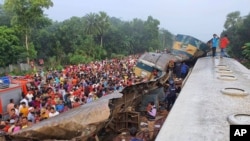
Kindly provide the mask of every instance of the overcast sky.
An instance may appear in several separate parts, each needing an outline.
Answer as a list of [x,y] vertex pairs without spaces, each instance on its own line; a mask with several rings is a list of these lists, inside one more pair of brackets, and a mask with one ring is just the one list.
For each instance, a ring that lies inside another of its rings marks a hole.
[[250,13],[250,0],[53,0],[54,6],[45,12],[48,16],[50,18],[57,21],[62,21],[69,18],[73,16],[82,17],[90,13],[98,13],[99,11],[103,11],[107,13],[110,17],[115,17],[125,21],[130,21],[135,18],[146,20],[149,15],[156,19],[160,21],[160,28],[164,28],[174,34],[185,34],[193,36],[201,40],[206,42],[211,38],[213,33],[219,34],[223,31],[224,27],[223,26],[225,22],[227,14],[236,11],[240,11],[242,17]]

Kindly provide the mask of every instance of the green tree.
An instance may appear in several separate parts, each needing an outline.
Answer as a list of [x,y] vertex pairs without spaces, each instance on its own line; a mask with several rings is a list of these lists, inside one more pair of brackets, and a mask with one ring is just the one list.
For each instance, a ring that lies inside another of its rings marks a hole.
[[148,50],[149,48],[160,49],[159,38],[158,39],[159,31],[159,27],[157,27],[161,24],[160,23],[156,18],[155,20],[152,16],[148,16],[147,21],[145,21],[145,24],[144,22],[146,33],[144,34],[145,38],[144,36],[145,41],[147,41],[145,46],[147,45]]
[[91,14],[87,14],[85,17],[85,22],[84,26],[85,26],[84,32],[89,35],[96,36],[98,34],[99,30],[98,17],[99,19],[98,14],[94,13],[89,13]]
[[20,42],[18,37],[17,34],[18,33],[16,29],[14,28],[9,28],[5,26],[0,26],[0,66],[5,66],[14,63],[16,63],[21,60],[23,55],[22,53],[24,50],[24,49],[21,45],[20,47]]
[[250,43],[245,43],[245,45],[243,47],[243,54],[246,58],[246,59],[250,60]]
[[136,18],[132,20],[134,21],[129,22],[129,25],[125,24],[124,27],[128,32],[129,33],[124,32],[130,37],[128,38],[130,42],[129,45],[131,46],[128,46],[130,51],[129,53],[132,54],[134,54],[146,51],[147,45],[145,42],[147,41],[144,39],[146,31],[145,30],[144,21],[140,19]]
[[109,17],[105,12],[101,11],[101,12],[98,13],[100,14],[93,13],[87,14],[85,17],[85,22],[84,27],[85,25],[85,30],[84,30],[86,34],[91,35],[94,39],[94,37],[99,36],[100,38],[100,46],[103,47],[103,40],[104,32],[105,34],[108,30],[110,26]]
[[128,55],[131,49],[129,48],[131,47],[130,43],[130,39],[131,37],[127,35],[127,34],[123,32],[123,26],[124,22],[117,18],[113,17],[111,17],[110,20],[110,27],[108,31],[106,32],[104,40],[105,44],[104,49],[106,50],[108,58],[109,56],[110,58],[112,53],[116,55],[117,54],[121,54]]
[[99,27],[99,31],[98,33],[101,39],[100,38],[101,42],[100,40],[100,46],[103,47],[103,40],[104,32],[105,34],[108,30],[110,26],[109,17],[106,13],[101,11],[100,13],[99,11],[98,22],[97,20]]
[[242,19],[240,15],[240,12],[238,11],[234,11],[236,12],[232,12],[227,15],[227,18],[225,23],[224,24],[224,28],[227,29],[239,27],[242,23]]
[[7,13],[6,12],[3,7],[4,6],[0,4],[0,26],[6,26],[10,27],[11,25],[11,15]]
[[162,49],[166,49],[171,50],[173,44],[174,36],[174,35],[169,32],[170,31],[164,29],[160,29],[159,32],[159,40],[161,48]]
[[[149,16],[146,22],[140,19],[136,18],[131,21],[123,21],[117,18],[113,17],[110,18],[110,27],[106,34],[105,33],[105,38],[104,40],[105,44],[104,48],[105,48],[107,52],[109,57],[111,56],[111,53],[116,54],[123,54],[125,55],[141,53],[152,50],[161,49],[160,42],[161,44],[162,40],[159,40],[159,21],[155,19],[151,16]],[[172,43],[172,37],[167,36],[169,34],[166,34],[166,40],[166,44],[170,44]],[[169,41],[167,40],[171,40],[171,43]]]
[[238,32],[240,28],[242,25],[243,21],[239,11],[235,11],[237,12],[232,12],[227,15],[227,18],[225,22],[224,27],[226,30],[221,33],[223,34],[227,34],[229,38],[230,42],[230,44],[228,48],[228,53],[233,57],[235,57],[240,58],[242,55],[242,50],[241,48],[244,43],[240,38],[240,34]]
[[250,60],[249,62],[250,58],[250,41],[249,43],[245,43],[244,47],[243,45],[243,50],[242,54],[244,55],[245,59],[242,63],[247,67],[250,68]]
[[237,35],[238,34],[242,44],[247,43],[249,43],[250,41],[250,37],[249,39],[250,35],[250,14],[247,14],[249,15],[243,17],[243,19],[242,17],[243,21],[241,25],[237,31]]
[[[72,63],[76,64],[86,62],[103,59],[107,57],[118,56],[126,56],[132,54],[142,53],[146,51],[154,51],[157,49],[162,49],[165,47],[170,47],[172,42],[172,34],[165,30],[159,34],[159,21],[150,16],[146,21],[137,18],[130,21],[123,21],[114,17],[110,17],[103,12],[99,12],[98,14],[92,13],[86,15],[82,17],[71,17],[71,18],[61,22],[51,22],[52,24],[46,27],[33,29],[30,36],[36,50],[38,51],[37,56],[50,62],[49,64],[55,65]],[[163,38],[165,43],[163,44]]]
[[48,8],[52,6],[53,6],[53,4],[51,0],[5,0],[4,3],[5,9],[13,15],[12,20],[12,25],[15,25],[19,27],[22,32],[24,36],[24,43],[28,54],[27,59],[27,63],[29,63],[29,56],[30,58],[29,50],[30,42],[29,40],[32,29],[36,26],[44,15],[43,10],[45,9],[43,8]]

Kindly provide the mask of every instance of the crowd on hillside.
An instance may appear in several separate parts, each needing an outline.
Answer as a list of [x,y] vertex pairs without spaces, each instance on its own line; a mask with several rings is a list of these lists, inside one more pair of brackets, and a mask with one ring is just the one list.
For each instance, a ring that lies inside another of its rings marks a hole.
[[126,87],[138,82],[138,80],[133,72],[133,68],[135,65],[139,56],[130,56],[124,59],[117,59],[107,60],[92,62],[88,64],[74,65],[65,66],[63,70],[53,70],[45,71],[41,69],[35,73],[25,77],[33,80],[32,85],[28,85],[28,92],[23,94],[23,98],[19,101],[14,101],[12,98],[7,106],[7,110],[9,117],[7,121],[1,121],[1,130],[10,133],[16,132],[31,125],[39,122],[46,119],[56,116],[65,111],[96,100],[101,97],[111,93],[114,91],[119,91]]

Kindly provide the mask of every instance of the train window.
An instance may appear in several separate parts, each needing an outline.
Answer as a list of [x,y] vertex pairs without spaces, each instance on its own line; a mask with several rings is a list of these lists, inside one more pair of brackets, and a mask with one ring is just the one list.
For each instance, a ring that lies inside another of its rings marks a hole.
[[141,62],[138,62],[136,66],[139,68],[140,68],[149,72],[152,72],[153,71],[153,67],[147,65]]

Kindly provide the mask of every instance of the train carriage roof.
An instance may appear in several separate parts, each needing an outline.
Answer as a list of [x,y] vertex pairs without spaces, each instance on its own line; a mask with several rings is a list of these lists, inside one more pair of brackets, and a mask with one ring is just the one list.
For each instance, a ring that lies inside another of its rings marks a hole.
[[177,57],[171,54],[159,53],[146,52],[148,53],[144,53],[139,59],[138,62],[141,62],[148,65],[156,68],[162,71],[166,70],[168,65],[168,62],[171,60],[175,61],[179,59],[175,58]]
[[250,90],[249,84],[250,76],[250,71],[237,61],[231,58],[204,57],[198,60],[187,79],[184,86],[168,116],[159,133],[155,141],[171,140],[172,141],[183,141],[181,140],[190,141],[229,141],[229,130],[231,124],[250,124],[250,98],[249,94]]

